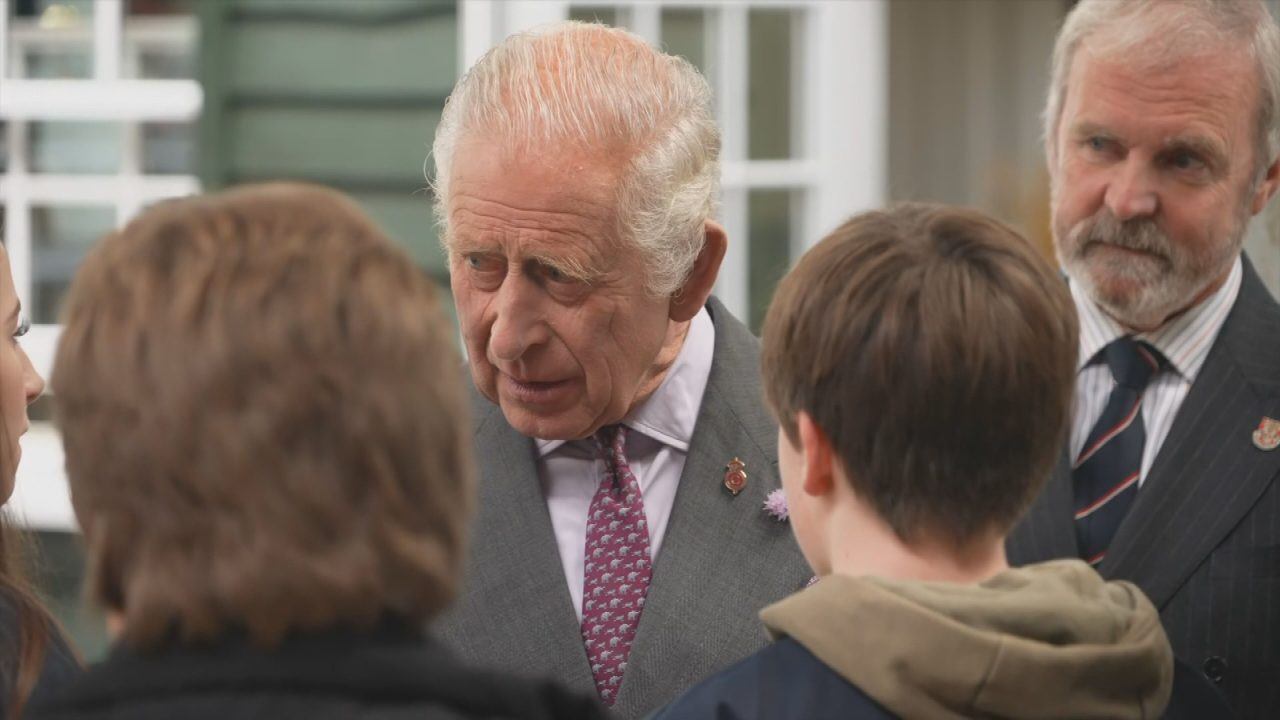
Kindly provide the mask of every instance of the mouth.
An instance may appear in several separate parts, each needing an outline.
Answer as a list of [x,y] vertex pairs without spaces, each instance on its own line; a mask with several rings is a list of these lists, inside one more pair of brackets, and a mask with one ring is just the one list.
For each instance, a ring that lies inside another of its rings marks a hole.
[[533,405],[546,404],[559,399],[571,386],[573,381],[569,379],[549,381],[545,380],[519,379],[504,373],[499,373],[507,395],[520,402]]
[[1121,245],[1104,241],[1092,241],[1086,244],[1085,252],[1104,251],[1133,257],[1160,260],[1164,259],[1163,255],[1153,250],[1148,250],[1125,245]]

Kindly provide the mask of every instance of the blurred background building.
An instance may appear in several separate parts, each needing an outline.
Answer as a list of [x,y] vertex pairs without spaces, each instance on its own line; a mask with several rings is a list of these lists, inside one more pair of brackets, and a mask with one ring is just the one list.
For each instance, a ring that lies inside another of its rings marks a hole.
[[[260,180],[290,178],[319,182],[349,192],[442,284],[448,277],[431,218],[427,155],[443,103],[460,72],[508,33],[568,17],[625,27],[697,65],[712,83],[724,136],[722,217],[732,244],[717,292],[739,316],[758,328],[777,280],[799,253],[853,212],[895,200],[922,199],[979,206],[1011,222],[1049,253],[1048,185],[1039,135],[1052,37],[1073,0],[641,0],[606,2],[544,0],[0,0],[0,224],[20,295],[35,325],[25,345],[46,376],[57,339],[59,304],[79,261],[97,239],[155,200]],[[35,405],[10,513],[36,532],[43,555],[42,588],[90,659],[105,645],[101,621],[78,600],[82,564],[67,496],[60,445],[46,399]],[[1280,202],[1249,231],[1248,250],[1274,292],[1280,289]]]

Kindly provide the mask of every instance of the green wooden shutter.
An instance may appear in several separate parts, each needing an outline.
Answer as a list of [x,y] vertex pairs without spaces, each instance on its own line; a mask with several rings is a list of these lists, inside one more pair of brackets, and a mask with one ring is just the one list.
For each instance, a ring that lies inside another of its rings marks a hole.
[[311,180],[350,193],[436,280],[448,281],[431,214],[431,195],[422,171],[444,102],[457,76],[458,38],[457,4],[450,0],[223,0],[198,3],[201,37],[199,78],[205,90],[205,108],[201,119],[199,173],[207,190],[241,183],[277,179]]

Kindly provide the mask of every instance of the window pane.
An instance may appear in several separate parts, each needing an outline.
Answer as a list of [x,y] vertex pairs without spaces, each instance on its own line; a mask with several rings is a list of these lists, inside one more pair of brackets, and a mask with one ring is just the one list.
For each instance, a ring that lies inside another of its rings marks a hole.
[[193,79],[196,75],[196,49],[199,31],[191,0],[128,0],[123,30],[123,58],[122,71],[126,76],[144,79]]
[[60,2],[49,0],[11,0],[8,6],[12,8],[13,18],[9,35],[12,62],[7,71],[11,76],[44,79],[77,79],[90,77],[92,67],[92,19],[94,7],[92,0],[71,0]]
[[189,15],[192,10],[192,0],[129,0],[126,11],[128,15],[134,16],[157,15],[161,16],[172,15]]
[[789,190],[753,190],[748,195],[748,216],[749,270],[748,287],[750,306],[750,328],[758,334],[778,280],[784,275],[790,265],[792,194]]
[[781,159],[791,157],[792,59],[791,35],[794,13],[786,10],[754,9],[749,12],[749,88],[748,155],[750,159]]
[[194,127],[187,123],[149,123],[141,125],[142,141],[142,172],[149,174],[190,174],[194,172],[195,156],[195,136]]
[[20,18],[38,18],[44,27],[92,22],[93,0],[10,0],[14,16]]
[[584,22],[593,22],[600,23],[611,26],[617,26],[617,12],[616,8],[608,7],[587,7],[575,6],[570,9],[569,14],[569,19]]
[[113,174],[119,171],[121,159],[121,127],[118,123],[96,122],[51,122],[31,122],[30,127],[30,167],[36,173],[51,173]]
[[190,79],[195,77],[195,70],[194,47],[183,51],[176,50],[148,49],[140,50],[138,56],[138,69],[137,76],[142,79]]
[[32,208],[32,242],[33,254],[32,279],[34,307],[31,312],[33,323],[50,324],[57,322],[63,298],[72,276],[89,248],[102,236],[114,228],[115,210],[108,206],[48,206]]
[[661,13],[661,37],[665,50],[669,53],[683,57],[705,74],[705,12],[694,9],[664,9]]
[[23,54],[25,68],[24,77],[32,79],[86,79],[91,77],[92,58],[88,48],[49,46],[43,46],[26,50]]

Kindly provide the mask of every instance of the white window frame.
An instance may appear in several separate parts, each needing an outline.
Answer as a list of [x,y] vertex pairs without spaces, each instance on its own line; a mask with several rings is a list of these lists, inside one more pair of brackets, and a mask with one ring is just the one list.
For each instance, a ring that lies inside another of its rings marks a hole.
[[[4,236],[18,295],[25,307],[32,307],[32,257],[31,212],[33,206],[105,205],[114,208],[116,227],[122,226],[142,207],[157,200],[200,192],[200,183],[194,175],[149,175],[142,172],[141,124],[148,122],[190,122],[198,119],[203,103],[202,89],[196,80],[134,80],[143,48],[194,48],[196,32],[195,18],[131,18],[126,28],[123,0],[94,0],[92,26],[50,30],[10,20],[10,0],[0,0],[0,119],[6,123],[5,142],[10,150],[8,167],[0,179],[0,201],[6,206]],[[33,174],[27,160],[29,122],[46,120],[117,121],[124,125],[120,168],[115,174]],[[49,423],[35,423],[22,441],[23,457],[9,508],[26,526],[65,531],[76,527],[67,492],[60,436]],[[86,80],[27,80],[25,54],[31,47],[92,47],[93,76]],[[60,329],[56,324],[35,325],[22,342],[38,372],[48,378]]]
[[[722,129],[722,197],[720,218],[731,240],[715,293],[737,317],[746,319],[749,307],[748,200],[751,190],[792,190],[800,201],[793,203],[792,258],[855,212],[883,205],[887,189],[888,18],[885,0],[624,0],[470,0],[460,3],[460,70],[468,69],[485,51],[512,33],[567,18],[572,7],[618,8],[620,24],[655,44],[660,44],[660,19],[663,8],[711,9],[707,16],[707,72],[717,95],[717,117]],[[795,157],[784,160],[749,160],[747,150],[748,77],[747,16],[752,8],[772,8],[799,11],[803,20],[795,25],[792,86],[795,90],[792,127]]]

